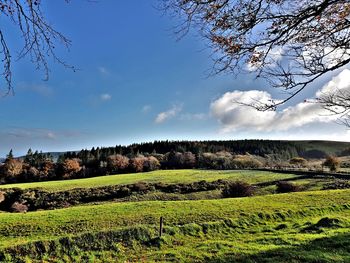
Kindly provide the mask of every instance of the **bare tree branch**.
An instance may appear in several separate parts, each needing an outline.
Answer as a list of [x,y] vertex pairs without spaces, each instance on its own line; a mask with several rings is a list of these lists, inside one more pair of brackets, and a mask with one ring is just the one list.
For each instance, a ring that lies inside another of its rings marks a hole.
[[[0,16],[8,19],[20,31],[24,44],[18,55],[17,60],[28,57],[38,70],[42,70],[45,76],[44,79],[47,80],[50,72],[48,61],[50,57],[55,61],[67,68],[75,70],[74,66],[70,65],[57,56],[55,49],[57,43],[64,46],[68,49],[71,44],[71,41],[51,26],[47,21],[41,9],[42,4],[41,0],[0,0]],[[4,66],[3,75],[6,85],[5,89],[7,94],[13,92],[12,77],[12,56],[5,39],[5,29],[1,27],[0,34],[2,61]],[[64,1],[69,2],[69,0]]]
[[[164,11],[179,17],[182,21],[177,32],[187,33],[190,27],[197,29],[213,51],[213,74],[224,72],[230,72],[235,74],[254,71],[258,77],[266,79],[273,87],[285,90],[288,94],[282,101],[272,101],[268,104],[258,103],[252,106],[260,110],[274,110],[300,93],[313,82],[328,73],[348,65],[350,61],[350,0],[161,0],[161,6]],[[334,102],[349,110],[349,105],[344,97],[331,100],[318,99],[327,109]],[[333,96],[342,96],[338,92]],[[350,115],[342,115],[346,118]]]

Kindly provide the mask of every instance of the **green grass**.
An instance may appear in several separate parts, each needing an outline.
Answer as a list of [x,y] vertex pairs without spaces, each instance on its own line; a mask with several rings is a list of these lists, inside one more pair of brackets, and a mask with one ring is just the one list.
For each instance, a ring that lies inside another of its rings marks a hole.
[[180,183],[188,183],[202,180],[213,181],[220,179],[231,180],[242,180],[251,183],[257,183],[291,178],[296,177],[296,175],[290,174],[281,174],[272,172],[264,171],[235,170],[231,171],[205,170],[198,170],[195,169],[191,170],[162,170],[145,173],[123,174],[103,176],[83,179],[63,180],[59,181],[39,182],[19,184],[14,184],[0,185],[0,188],[8,188],[17,187],[25,189],[32,188],[42,188],[51,191],[59,191],[77,188],[87,188],[121,184],[132,184],[140,181],[149,182]]
[[[143,196],[131,196],[132,202],[108,202],[78,206],[62,209],[31,212],[19,214],[13,213],[0,213],[0,257],[3,250],[12,257],[3,262],[171,262],[270,262],[350,262],[350,189],[342,190],[318,190],[331,179],[311,179],[291,180],[313,191],[283,194],[263,195],[241,198],[204,200],[160,201],[139,201],[143,200],[158,200],[164,193],[153,192]],[[74,180],[7,185],[5,187],[35,188],[41,187],[50,191],[56,191],[84,187],[94,187],[117,184],[129,184],[141,181],[149,182],[186,183],[203,180],[211,181],[219,179],[234,180],[241,180],[253,183],[269,182],[284,179],[293,179],[296,175],[257,171],[213,171],[191,170],[172,170],[146,173],[116,175]],[[167,198],[180,199],[214,198],[219,196],[219,192],[209,191],[185,195],[167,194]],[[162,238],[157,238],[158,222],[162,215],[165,221],[165,232]],[[275,185],[270,185],[261,190],[266,192],[273,191]],[[319,224],[320,220],[336,223],[324,226]],[[52,252],[39,254],[50,248]]]
[[273,219],[285,221],[289,218],[302,218],[306,216],[317,216],[327,213],[343,211],[349,216],[350,198],[350,190],[334,190],[332,191],[320,191],[261,196],[246,198],[188,201],[162,201],[118,203],[107,203],[98,205],[78,206],[65,209],[31,212],[25,214],[5,213],[0,213],[0,248],[34,240],[50,239],[68,235],[74,235],[89,231],[100,231],[138,225],[156,225],[160,216],[164,216],[168,226],[173,226],[191,223],[201,223],[220,220],[227,218],[252,221],[259,219]]

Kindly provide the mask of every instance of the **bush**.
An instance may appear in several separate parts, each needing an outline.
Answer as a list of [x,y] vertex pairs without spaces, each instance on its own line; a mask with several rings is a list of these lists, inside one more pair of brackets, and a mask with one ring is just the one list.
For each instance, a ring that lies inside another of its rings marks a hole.
[[254,191],[253,186],[245,182],[236,181],[238,182],[233,182],[228,184],[222,191],[222,196],[226,198],[233,197],[243,197],[252,196]]
[[239,169],[254,168],[259,168],[263,166],[263,165],[260,161],[256,159],[252,156],[248,155],[238,155],[236,156],[235,156],[232,162],[234,167]]
[[307,160],[301,157],[295,157],[291,159],[290,159],[289,163],[292,165],[300,166],[303,167],[307,164]]
[[336,157],[332,156],[328,156],[324,162],[323,165],[329,168],[331,172],[335,172],[339,169],[340,163],[339,159]]
[[12,212],[23,213],[23,212],[27,212],[28,210],[28,206],[24,204],[18,202],[14,202],[12,206],[11,207]]
[[160,167],[160,163],[157,158],[153,157],[154,156],[150,156],[146,158],[144,162],[143,167],[144,171],[151,171],[158,170]]
[[300,191],[300,187],[299,186],[289,182],[283,181],[281,181],[276,184],[277,188],[277,192],[279,193],[283,193],[294,192]]

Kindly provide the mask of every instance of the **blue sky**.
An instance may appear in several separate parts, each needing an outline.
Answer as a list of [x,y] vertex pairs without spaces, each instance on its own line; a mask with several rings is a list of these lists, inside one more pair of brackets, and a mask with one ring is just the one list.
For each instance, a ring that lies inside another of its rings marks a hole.
[[[5,155],[12,147],[16,155],[25,153],[29,147],[45,151],[56,151],[73,150],[95,146],[108,146],[163,139],[240,139],[248,138],[293,139],[323,139],[346,140],[349,133],[344,127],[328,121],[321,121],[316,118],[287,128],[281,127],[276,130],[249,124],[237,127],[240,118],[237,114],[249,114],[260,117],[249,111],[226,110],[228,106],[223,100],[223,96],[242,96],[234,91],[263,90],[275,97],[282,96],[260,80],[256,81],[253,74],[236,77],[229,75],[221,75],[207,78],[207,73],[211,66],[210,53],[201,39],[192,32],[180,41],[176,40],[171,28],[176,24],[176,20],[164,15],[154,7],[158,1],[144,1],[134,0],[124,1],[102,0],[97,3],[86,1],[72,1],[68,4],[63,1],[47,1],[44,11],[49,21],[73,42],[69,52],[58,46],[58,52],[65,60],[80,69],[75,73],[53,62],[50,65],[51,72],[49,81],[43,81],[43,73],[35,70],[27,58],[14,63],[13,72],[15,95],[0,98],[0,156]],[[340,71],[316,83],[287,106],[293,107],[305,99],[313,96],[317,90],[328,83],[330,79],[340,73]],[[5,32],[13,52],[19,51],[22,44],[14,26],[7,22],[0,20],[7,30]],[[272,118],[285,120],[286,116],[279,115]],[[267,94],[257,94],[258,98]]]

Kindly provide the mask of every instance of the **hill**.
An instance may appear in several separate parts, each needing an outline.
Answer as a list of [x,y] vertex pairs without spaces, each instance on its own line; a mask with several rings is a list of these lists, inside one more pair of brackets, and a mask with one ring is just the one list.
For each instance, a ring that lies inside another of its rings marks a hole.
[[323,158],[328,155],[336,155],[338,156],[347,155],[349,154],[344,152],[350,149],[350,142],[328,141],[294,141],[295,144],[299,146],[302,150],[299,155],[308,158]]
[[[22,204],[33,207],[26,213],[11,213],[4,210],[0,213],[0,262],[181,262],[348,262],[350,241],[350,189],[334,190],[323,189],[350,188],[348,178],[338,179],[325,176],[302,176],[294,174],[254,171],[171,170],[132,174],[114,175],[84,179],[4,185],[2,190],[5,196],[0,203],[0,209],[12,198],[18,208]],[[232,198],[223,198],[220,186],[238,180],[251,184],[254,189],[254,195],[250,197]],[[275,186],[281,181],[298,186],[304,192],[295,192],[279,194]],[[159,222],[161,216],[164,224],[161,238],[159,234]],[[113,194],[121,190],[128,195],[122,198]],[[215,185],[220,188],[207,187]]]
[[[234,199],[187,201],[158,201],[100,204],[48,211],[31,212],[26,214],[13,214],[1,213],[0,240],[0,261],[8,262],[34,262],[29,260],[56,262],[63,258],[65,262],[123,262],[127,261],[160,262],[258,262],[311,262],[346,262],[349,258],[349,217],[349,190],[334,190],[251,197]],[[162,237],[158,238],[158,223],[161,215],[165,220],[164,233]]]

